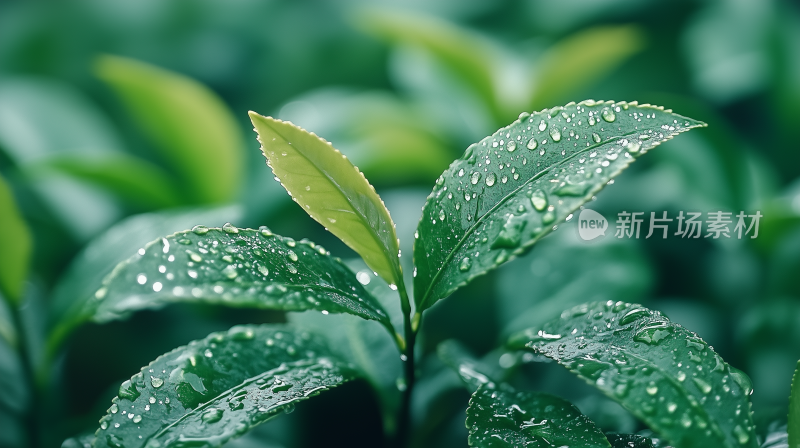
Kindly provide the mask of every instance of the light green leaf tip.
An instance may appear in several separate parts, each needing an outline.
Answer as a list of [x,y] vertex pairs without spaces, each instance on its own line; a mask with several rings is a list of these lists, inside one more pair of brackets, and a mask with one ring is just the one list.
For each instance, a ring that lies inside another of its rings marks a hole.
[[800,448],[800,361],[798,361],[797,367],[793,376],[791,388],[791,392],[788,416],[788,424],[787,428],[788,432],[788,442],[789,448]]
[[277,178],[292,197],[308,214],[360,255],[369,267],[390,284],[397,285],[403,280],[399,260],[399,245],[394,224],[382,200],[360,171],[348,159],[325,140],[289,122],[263,116],[251,111],[250,116],[262,147],[262,151]]
[[414,244],[414,263],[417,270],[414,280],[414,295],[418,310],[424,310],[475,278],[524,253],[537,241],[552,231],[642,154],[681,133],[706,124],[673,113],[660,107],[635,103],[588,100],[530,114],[523,112],[515,122],[474,144],[440,176],[423,209]]
[[652,311],[637,304],[608,301],[580,305],[563,312],[561,317],[512,336],[509,344],[515,348],[527,348],[554,360],[620,404],[678,448],[758,448],[749,398],[753,388],[747,375],[729,365],[704,341],[695,334],[670,321],[658,311]]
[[30,231],[25,223],[15,202],[9,185],[0,176],[0,292],[13,304],[17,304],[21,297],[24,284],[28,272],[32,248],[32,240]]
[[95,70],[97,76],[114,88],[135,120],[154,142],[160,154],[180,176],[186,197],[197,203],[223,203],[231,200],[238,191],[242,175],[243,142],[241,131],[232,114],[221,98],[207,87],[190,78],[140,61],[116,56],[105,55],[96,59]]

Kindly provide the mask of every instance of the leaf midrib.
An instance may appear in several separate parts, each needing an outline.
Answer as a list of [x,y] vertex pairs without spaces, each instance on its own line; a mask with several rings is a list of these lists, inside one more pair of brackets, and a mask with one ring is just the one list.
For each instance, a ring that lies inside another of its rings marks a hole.
[[[370,225],[367,225],[368,221],[366,216],[358,209],[344,192],[341,186],[324,170],[298,148],[290,143],[288,139],[278,130],[273,127],[269,128],[294,149],[296,153],[302,157],[322,175],[332,183],[336,188],[336,190],[347,203],[350,204],[355,213],[359,217],[362,224],[368,231],[367,233],[371,236],[373,240],[381,250],[391,266],[395,282],[402,281],[402,277],[399,275],[397,267],[390,253],[387,252],[382,240]],[[359,171],[358,174],[362,179],[366,180]],[[353,167],[356,172],[358,168]],[[367,181],[367,185],[371,186]]]
[[555,164],[549,166],[532,177],[504,197],[478,219],[476,219],[473,225],[467,229],[454,248],[447,256],[434,276],[420,303],[420,309],[426,309],[427,302],[430,297],[430,293],[437,284],[441,275],[454,256],[463,245],[467,237],[471,235],[478,226],[484,221],[486,217],[492,213],[506,202],[513,196],[529,184],[543,176],[559,163],[562,163],[572,159],[585,152],[620,139],[626,136],[641,132],[635,129],[634,131],[610,138],[605,141],[590,146],[583,149]]

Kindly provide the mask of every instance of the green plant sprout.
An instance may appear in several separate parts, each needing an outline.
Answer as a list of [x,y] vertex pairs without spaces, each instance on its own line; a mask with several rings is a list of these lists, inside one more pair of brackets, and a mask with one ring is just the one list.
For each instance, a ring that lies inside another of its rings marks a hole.
[[[121,319],[137,311],[182,302],[291,311],[350,314],[364,320],[354,332],[365,345],[383,327],[402,361],[400,400],[382,402],[389,446],[404,447],[412,443],[412,397],[418,375],[416,344],[426,310],[476,278],[529,251],[535,243],[556,229],[637,158],[672,137],[705,124],[655,106],[609,101],[584,101],[520,116],[514,122],[471,146],[438,179],[425,204],[415,235],[412,272],[403,272],[395,226],[384,203],[360,171],[327,141],[290,123],[250,112],[263,152],[275,176],[301,208],[361,256],[364,264],[380,278],[368,285],[349,266],[315,243],[276,235],[269,228],[241,229],[229,224],[219,228],[200,226],[155,240],[115,268],[98,289],[68,313],[59,338],[84,321],[105,322]],[[454,342],[439,346],[440,358],[457,372],[473,396],[465,405],[470,447],[648,447],[652,446],[758,448],[749,398],[752,389],[747,375],[728,365],[705,341],[659,313],[636,304],[609,301],[588,303],[566,309],[560,317],[512,335],[503,349],[514,356],[528,352],[554,361],[624,407],[652,429],[654,435],[606,434],[567,400],[546,393],[515,390],[489,364],[473,358]],[[386,395],[373,371],[299,324],[238,325],[226,332],[215,333],[161,356],[123,383],[95,433],[66,441],[65,445],[121,448],[219,446],[324,391],[360,378],[376,388],[378,398]],[[793,397],[789,439],[797,447],[797,396]]]

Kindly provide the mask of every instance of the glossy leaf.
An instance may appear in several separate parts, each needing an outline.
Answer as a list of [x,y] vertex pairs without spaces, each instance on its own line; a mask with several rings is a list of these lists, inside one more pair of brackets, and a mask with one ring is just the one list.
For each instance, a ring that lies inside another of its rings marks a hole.
[[658,311],[651,311],[640,305],[608,301],[580,305],[564,312],[561,317],[513,336],[510,345],[516,348],[525,347],[555,360],[623,406],[674,445],[682,448],[703,447],[757,447],[748,395],[753,391],[746,374],[729,366],[697,335],[670,321]]
[[636,26],[625,25],[621,26],[602,26],[586,29],[562,39],[550,48],[536,64],[539,69],[532,88],[533,93],[528,108],[537,109],[564,100],[569,95],[579,91],[594,81],[606,75],[644,47],[645,37],[643,31]]
[[263,153],[276,176],[295,201],[311,216],[358,253],[372,269],[388,282],[396,285],[403,281],[399,261],[399,246],[394,224],[383,202],[363,175],[337,150],[329,143],[315,135],[290,123],[250,112],[250,117],[258,134]]
[[82,316],[100,323],[122,318],[138,310],[160,308],[171,303],[194,302],[240,307],[266,308],[290,311],[319,310],[323,312],[348,313],[378,321],[391,329],[388,316],[379,304],[365,291],[352,272],[323,248],[305,240],[298,242],[292,239],[275,235],[264,226],[261,230],[239,229],[227,224],[221,228],[198,227],[153,241],[128,260],[118,265],[104,281],[102,286],[85,305]]
[[66,334],[77,325],[84,321],[86,317],[83,312],[88,306],[85,302],[91,302],[100,284],[116,265],[124,261],[149,242],[163,235],[168,235],[191,227],[198,223],[221,226],[228,220],[239,220],[243,212],[236,206],[217,208],[154,212],[132,216],[116,224],[89,242],[80,253],[76,255],[54,288],[49,307],[50,313],[49,320],[54,328],[51,332],[48,343],[52,355]]
[[235,119],[223,101],[212,91],[198,82],[181,75],[135,60],[113,56],[102,56],[97,60],[96,69],[97,75],[116,90],[134,119],[156,144],[162,157],[180,174],[187,196],[200,203],[219,203],[231,200],[238,191],[242,174],[243,139]]
[[792,380],[787,429],[788,435],[788,440],[789,448],[800,448],[800,361],[799,361]]
[[605,434],[612,448],[655,448],[653,441],[649,438],[633,434]]
[[32,248],[32,240],[30,232],[16,204],[9,185],[0,176],[0,248],[0,294],[8,299],[14,307],[19,302],[28,271]]
[[100,156],[81,156],[71,155],[67,157],[53,157],[28,169],[29,173],[37,174],[42,172],[55,171],[100,187],[115,194],[135,206],[150,208],[164,208],[177,206],[181,203],[180,192],[168,173],[157,166],[138,158],[120,153]]
[[466,426],[469,430],[469,447],[557,447],[566,446],[578,448],[610,448],[609,443],[601,431],[573,405],[562,399],[551,395],[534,392],[517,392],[483,385],[472,395],[467,412]]
[[586,101],[531,114],[524,113],[515,122],[468,148],[463,157],[452,164],[440,177],[424,208],[414,247],[414,260],[417,270],[414,282],[415,299],[418,311],[426,309],[472,279],[527,251],[532,245],[566,219],[641,154],[682,132],[705,124],[672,113],[659,107],[629,103]]
[[159,357],[122,385],[107,414],[100,421],[100,428],[96,433],[95,447],[165,447],[196,446],[217,447],[281,413],[292,412],[296,403],[354,378],[355,374],[347,365],[330,357],[322,340],[306,332],[296,331],[289,327],[276,325],[234,327],[227,332],[216,333]]

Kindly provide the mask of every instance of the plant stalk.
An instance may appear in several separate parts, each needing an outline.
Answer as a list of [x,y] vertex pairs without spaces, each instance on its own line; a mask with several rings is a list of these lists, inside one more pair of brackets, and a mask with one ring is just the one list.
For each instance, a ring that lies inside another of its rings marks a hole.
[[403,391],[394,440],[393,446],[396,448],[404,448],[408,441],[411,427],[411,402],[415,380],[416,372],[414,352],[416,337],[416,329],[412,327],[410,301],[405,286],[402,282],[398,282],[398,290],[400,294],[402,311],[404,319],[405,347],[405,351],[402,355],[403,359],[404,369],[405,388]]
[[17,350],[19,354],[22,366],[29,383],[30,393],[31,393],[29,407],[23,411],[28,446],[35,448],[41,446],[41,441],[39,435],[37,413],[42,383],[38,370],[35,365],[35,361],[31,355],[26,329],[19,308],[21,304],[12,305],[12,319],[17,331]]

